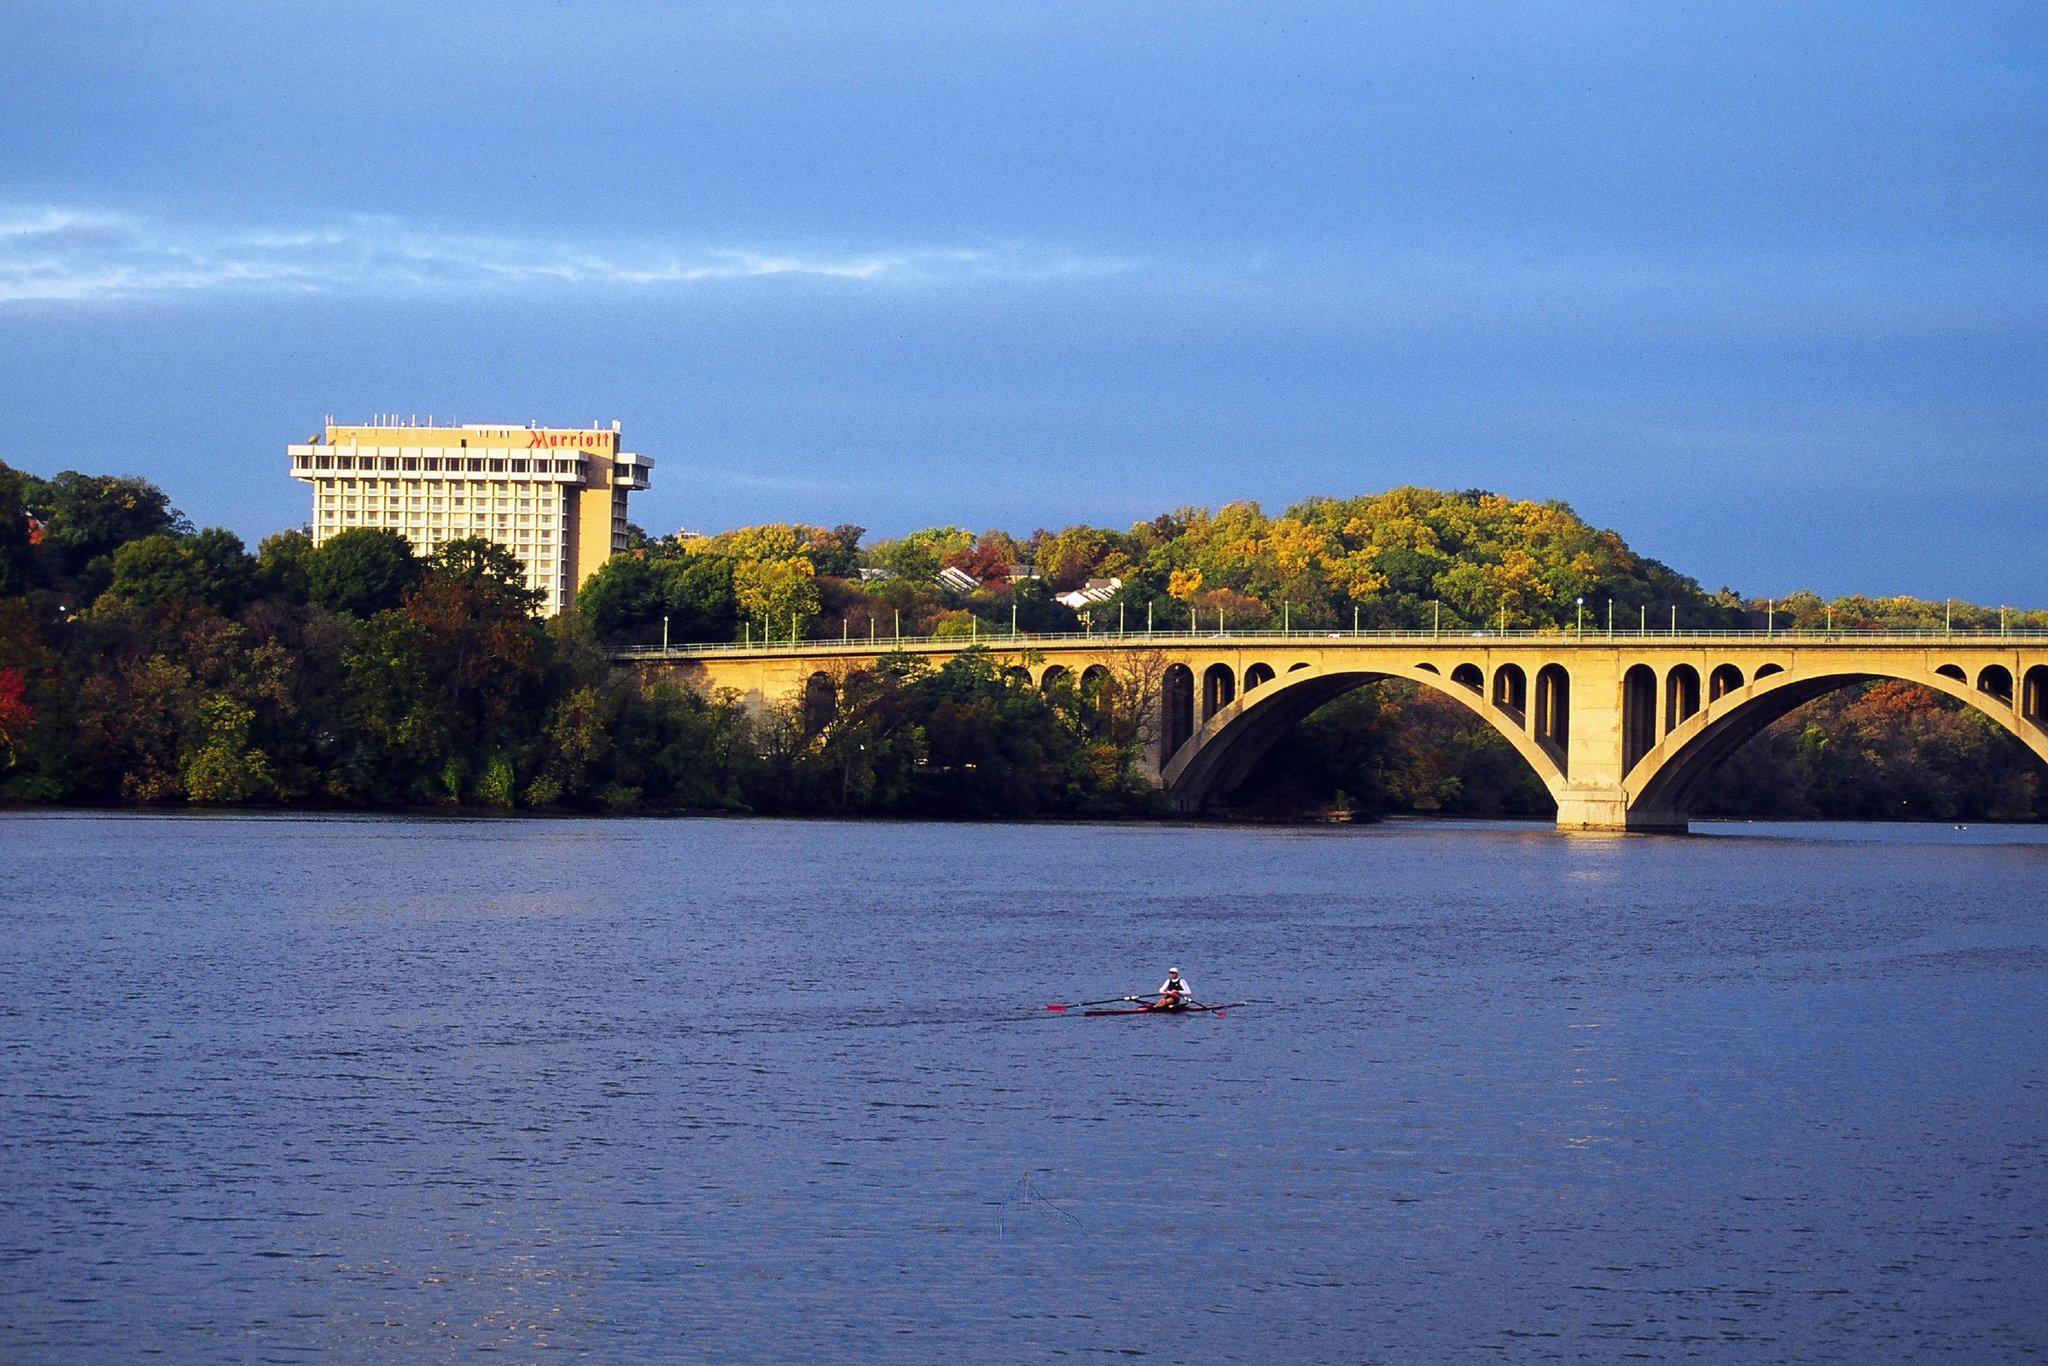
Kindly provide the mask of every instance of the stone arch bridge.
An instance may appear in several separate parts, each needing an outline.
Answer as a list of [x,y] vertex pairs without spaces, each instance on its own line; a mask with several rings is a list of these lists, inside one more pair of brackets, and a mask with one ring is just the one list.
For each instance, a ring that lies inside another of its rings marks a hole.
[[1297,632],[1266,635],[1156,635],[806,642],[766,646],[714,645],[620,651],[614,659],[650,678],[678,679],[708,696],[729,690],[754,707],[794,699],[840,672],[900,651],[938,664],[974,646],[1040,687],[1066,673],[1078,681],[1145,678],[1151,766],[1176,809],[1195,813],[1226,795],[1287,730],[1324,704],[1369,680],[1402,679],[1450,697],[1492,726],[1519,752],[1554,796],[1562,829],[1683,831],[1691,798],[1716,765],[1777,719],[1829,691],[1872,680],[1899,679],[1951,696],[1983,712],[2048,764],[2048,633],[1981,635],[1857,635],[1828,633],[1371,635]]

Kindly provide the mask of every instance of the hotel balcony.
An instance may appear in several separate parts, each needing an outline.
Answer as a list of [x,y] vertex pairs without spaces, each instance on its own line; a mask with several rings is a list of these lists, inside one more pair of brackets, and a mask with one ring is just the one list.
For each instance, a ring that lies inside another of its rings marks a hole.
[[[502,450],[450,451],[443,448],[365,447],[313,445],[290,445],[293,477],[310,482],[342,478],[470,480],[529,483],[552,483],[580,486],[587,481],[587,457],[567,450],[535,454]],[[645,488],[644,472],[635,487]]]

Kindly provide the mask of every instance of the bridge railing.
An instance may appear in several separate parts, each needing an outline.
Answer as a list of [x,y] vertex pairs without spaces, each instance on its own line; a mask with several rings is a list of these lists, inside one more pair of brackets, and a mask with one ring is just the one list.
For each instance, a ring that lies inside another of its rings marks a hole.
[[1715,643],[1864,646],[1892,644],[1924,646],[1942,642],[1975,646],[2048,641],[2048,629],[2028,628],[1967,630],[1938,628],[1920,630],[1835,628],[1754,630],[1558,629],[1522,631],[1473,630],[1297,629],[1288,630],[1094,631],[1056,633],[1006,632],[939,635],[848,635],[836,637],[684,643],[620,647],[610,651],[615,659],[652,659],[730,654],[870,654],[900,649],[960,649],[978,646],[995,650],[1027,650],[1040,645],[1153,645],[1163,648],[1213,646],[1220,642],[1238,646],[1320,644],[1349,641],[1436,646],[1457,642],[1486,646],[1521,645],[1601,647],[1635,640],[1681,647],[1690,642]]

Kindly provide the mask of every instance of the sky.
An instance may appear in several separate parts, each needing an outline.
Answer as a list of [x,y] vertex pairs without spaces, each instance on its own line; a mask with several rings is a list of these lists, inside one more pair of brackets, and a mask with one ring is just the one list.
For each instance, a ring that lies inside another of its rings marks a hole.
[[1178,506],[1370,493],[1409,483],[1559,500],[1713,589],[1893,593],[2048,607],[2048,5],[1937,0],[1879,2],[1163,3],[630,3],[614,0],[298,4],[10,0],[0,20],[0,459],[43,475],[70,468],[150,477],[195,521],[257,538],[310,517],[284,453],[334,413],[579,426],[614,420],[657,468],[631,515],[653,534],[787,520],[870,527],[1126,525]]

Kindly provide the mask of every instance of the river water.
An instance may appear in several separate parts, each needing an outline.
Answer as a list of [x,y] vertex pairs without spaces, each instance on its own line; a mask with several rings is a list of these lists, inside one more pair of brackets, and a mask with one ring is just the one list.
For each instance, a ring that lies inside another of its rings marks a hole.
[[[607,1358],[1043,1357],[1146,1352],[1162,1360],[1700,1357],[1740,1360],[2006,1359],[2048,1343],[2048,831],[1712,826],[1706,839],[1563,837],[1543,827],[1437,823],[1331,828],[14,815],[0,833],[0,1358],[412,1356],[578,1349]],[[1258,1001],[1221,1017],[1061,1018],[1043,1004],[1147,989],[1177,962],[1202,998]]]

